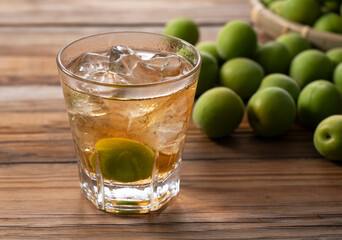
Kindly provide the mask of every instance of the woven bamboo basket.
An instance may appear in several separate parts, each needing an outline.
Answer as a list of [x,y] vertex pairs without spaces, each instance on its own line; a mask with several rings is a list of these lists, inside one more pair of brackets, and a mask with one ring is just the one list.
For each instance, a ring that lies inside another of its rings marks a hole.
[[338,34],[319,31],[315,30],[309,26],[296,23],[288,20],[277,15],[272,12],[267,8],[258,0],[249,0],[251,7],[251,19],[253,23],[264,30],[266,34],[270,35],[271,37],[276,38],[281,35],[285,34],[289,32],[295,32],[299,34],[303,37],[307,39],[314,45],[323,50],[327,50],[338,47],[342,47],[342,34]]

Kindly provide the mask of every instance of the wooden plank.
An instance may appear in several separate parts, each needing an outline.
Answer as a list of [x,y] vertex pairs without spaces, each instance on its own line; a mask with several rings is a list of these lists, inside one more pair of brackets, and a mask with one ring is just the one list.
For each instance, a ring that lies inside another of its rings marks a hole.
[[106,214],[94,208],[79,192],[76,164],[32,164],[0,165],[0,172],[0,210],[0,236],[5,239],[27,238],[42,239],[72,239],[73,237],[89,239],[120,239],[124,236],[130,239],[150,239],[154,237],[158,239],[306,239],[314,239],[318,236],[324,239],[338,239],[342,232],[342,169],[330,161],[304,159],[300,160],[276,159],[269,161],[251,160],[247,161],[228,160],[197,161],[183,161],[181,175],[181,194],[159,213],[140,216],[121,216]]
[[[15,27],[0,27],[0,85],[43,84],[55,85],[59,83],[57,72],[56,60],[56,56],[58,52],[63,46],[72,41],[85,36],[102,32],[117,31],[143,31],[161,33],[163,27],[80,27]],[[222,25],[217,26],[201,27],[201,41],[214,40]],[[262,43],[270,39],[259,30],[259,39]]]
[[77,0],[51,0],[47,1],[43,0],[30,1],[24,0],[2,0],[0,3],[0,24],[5,25],[68,25],[72,24],[85,25],[112,25],[110,26],[130,24],[135,25],[155,24],[160,25],[173,18],[181,16],[185,16],[193,18],[196,22],[208,24],[219,23],[224,23],[233,19],[241,19],[248,20],[249,6],[247,0],[195,0],[181,1],[167,0],[163,1],[155,0],[118,0],[114,1],[108,0],[91,1]]

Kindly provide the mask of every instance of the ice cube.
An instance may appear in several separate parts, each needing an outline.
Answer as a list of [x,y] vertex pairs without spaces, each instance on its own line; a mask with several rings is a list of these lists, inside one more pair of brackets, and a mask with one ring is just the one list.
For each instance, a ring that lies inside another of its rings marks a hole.
[[[137,137],[143,139],[148,138],[152,138],[153,133],[149,133],[154,129],[148,128],[147,129],[147,125],[150,120],[149,115],[159,106],[156,104],[154,104],[137,101],[136,103],[124,103],[118,104],[113,112],[115,112],[115,116],[113,116],[112,124],[117,125],[117,119],[119,118],[123,119],[121,122],[121,131],[125,129],[127,134],[132,138]],[[111,105],[110,108],[114,108]]]
[[126,76],[127,75],[131,74],[132,69],[134,68],[138,61],[142,61],[141,60],[138,56],[134,55],[126,55],[122,57],[122,60],[125,64],[129,70],[129,71],[126,72]]
[[152,58],[156,58],[163,57],[164,58],[168,56],[168,54],[164,53],[156,53],[158,54],[154,54]]
[[142,60],[148,60],[152,58],[158,54],[156,54],[149,52],[137,52],[136,55]]
[[70,98],[70,101],[65,101],[70,104],[72,104],[71,105],[67,107],[67,108],[71,114],[77,114],[85,116],[91,116],[93,117],[106,115],[108,111],[108,110],[101,98],[99,97],[94,96],[85,94],[75,91],[70,91],[69,95],[66,96],[66,98]]
[[[112,48],[109,63],[109,70],[117,76],[119,76],[119,80],[124,82],[127,84],[138,84],[158,82],[163,80],[162,73],[158,72],[158,70],[146,65],[142,59],[149,59],[153,58],[156,54],[141,54],[141,51],[138,56],[132,49],[126,46],[120,45]],[[122,80],[125,79],[125,81]]]
[[183,68],[183,65],[179,57],[175,56],[169,56],[165,54],[155,54],[153,58],[144,61],[145,64],[161,73],[164,77],[169,77],[178,76],[181,72]]
[[119,85],[126,84],[126,85],[133,84],[126,78],[128,77],[123,74],[117,74],[109,71],[105,72],[101,71],[102,72],[95,72],[90,75],[89,76],[88,78],[101,83],[112,84],[121,84]]
[[155,135],[158,149],[164,149],[160,151],[168,154],[177,153],[180,147],[180,145],[184,140],[187,123],[186,118],[188,117],[189,105],[188,98],[185,96],[179,96],[176,98],[171,98],[164,104],[168,104],[166,108],[164,105],[155,117],[156,121],[150,127],[155,130]]
[[135,55],[135,53],[132,49],[127,46],[123,45],[119,45],[115,47],[114,48],[119,51],[121,55]]
[[113,72],[114,73],[128,74],[130,73],[130,69],[129,68],[123,60],[122,62],[122,57],[128,55],[130,51],[123,46],[116,46],[111,49],[111,52],[109,60],[109,71]]
[[163,80],[163,76],[161,73],[154,69],[146,65],[144,62],[140,61],[138,62],[137,62],[132,71],[132,75],[138,80],[134,83],[138,84],[151,83],[159,82]]
[[102,53],[94,53],[88,52],[90,53],[85,53],[83,54],[79,57],[74,60],[70,65],[70,70],[75,74],[83,78],[87,78],[95,72],[107,71],[108,69],[108,61],[109,57],[108,54]]
[[134,80],[130,75],[120,74],[113,74],[113,84],[124,84],[129,85],[134,84]]
[[[72,85],[72,88],[81,93],[84,93],[88,95],[91,95],[103,98],[108,98],[120,96],[122,95],[122,89],[105,86],[96,84],[81,82],[77,82]],[[126,84],[128,83],[124,83],[120,82],[116,84]],[[109,79],[106,79],[106,84],[108,80]],[[109,83],[112,84],[112,82]]]
[[183,121],[175,121],[169,120],[170,122],[169,124],[168,121],[160,122],[156,127],[155,134],[156,142],[156,146],[158,150],[166,154],[174,154],[178,152],[180,148],[180,144],[184,141],[185,135],[185,131],[186,123],[183,119]]
[[111,50],[110,58],[109,59],[109,70],[115,73],[125,74],[126,75],[130,75],[131,71],[134,67],[137,61],[141,60],[140,59],[132,49],[126,46],[118,45],[120,46],[113,47]]
[[98,82],[106,83],[110,83],[112,81],[109,79],[113,78],[111,74],[106,71],[97,71],[99,72],[95,72],[91,74],[90,75],[89,77],[94,80]]

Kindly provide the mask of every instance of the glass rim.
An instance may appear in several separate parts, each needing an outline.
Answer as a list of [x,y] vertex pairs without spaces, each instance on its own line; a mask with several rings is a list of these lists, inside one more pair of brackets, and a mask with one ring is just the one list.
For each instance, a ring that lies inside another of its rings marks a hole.
[[[116,32],[107,32],[89,35],[75,40],[67,44],[58,52],[57,57],[57,65],[60,70],[64,73],[72,78],[85,83],[93,84],[102,86],[107,87],[128,88],[132,88],[149,87],[163,85],[180,81],[189,77],[194,74],[201,65],[202,60],[199,52],[196,47],[186,41],[179,38],[163,34],[149,32],[137,31],[118,31]],[[74,44],[87,39],[90,38],[103,35],[110,35],[112,34],[139,34],[150,35],[158,37],[166,37],[170,39],[178,41],[194,50],[195,53],[198,60],[194,67],[190,71],[185,74],[181,76],[172,78],[168,80],[153,83],[137,84],[119,84],[103,83],[83,78],[75,74],[69,70],[63,65],[61,60],[61,56],[66,49]]]

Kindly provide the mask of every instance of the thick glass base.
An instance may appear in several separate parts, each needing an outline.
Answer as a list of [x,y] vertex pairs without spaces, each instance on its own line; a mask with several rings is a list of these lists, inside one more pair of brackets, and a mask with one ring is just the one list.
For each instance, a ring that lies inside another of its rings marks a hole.
[[178,194],[179,190],[179,173],[180,167],[177,163],[172,172],[164,179],[157,179],[146,184],[113,184],[104,182],[103,184],[96,178],[95,174],[90,174],[79,165],[79,169],[80,185],[82,193],[98,208],[107,212],[118,213],[145,213],[158,210]]

